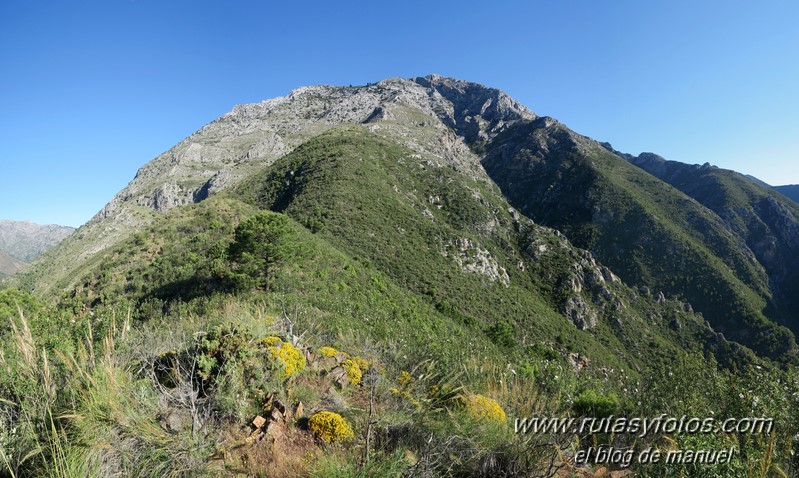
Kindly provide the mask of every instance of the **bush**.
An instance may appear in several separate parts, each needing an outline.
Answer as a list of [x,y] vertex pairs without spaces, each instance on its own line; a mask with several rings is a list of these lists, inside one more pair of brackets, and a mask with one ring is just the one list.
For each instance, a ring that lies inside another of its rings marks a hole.
[[321,355],[324,357],[332,357],[338,354],[339,352],[338,350],[332,347],[326,346],[324,346],[319,349],[320,356]]
[[291,344],[283,341],[278,337],[273,336],[265,338],[264,343],[268,345],[268,350],[272,359],[280,366],[283,372],[283,379],[288,379],[302,372],[306,366],[306,359],[302,351]]
[[348,359],[341,363],[349,378],[352,385],[356,385],[359,384],[362,378],[362,371],[358,364],[359,363],[352,359]]
[[232,278],[237,287],[244,289],[254,287],[269,290],[276,269],[286,260],[293,256],[297,251],[297,246],[292,239],[290,219],[286,216],[270,212],[264,212],[240,224],[235,231],[235,238],[229,249],[229,255],[235,266]]
[[615,413],[618,407],[618,400],[615,395],[603,396],[592,390],[588,390],[580,394],[574,401],[572,407],[575,413],[581,416],[587,416],[599,418],[611,416]]
[[314,413],[309,420],[309,428],[316,438],[323,440],[327,443],[338,442],[344,442],[354,438],[354,432],[347,422],[345,418],[336,413],[328,411]]
[[505,413],[497,401],[488,397],[478,394],[473,394],[464,397],[464,400],[467,412],[473,417],[479,420],[487,419],[499,422],[505,422],[507,418]]

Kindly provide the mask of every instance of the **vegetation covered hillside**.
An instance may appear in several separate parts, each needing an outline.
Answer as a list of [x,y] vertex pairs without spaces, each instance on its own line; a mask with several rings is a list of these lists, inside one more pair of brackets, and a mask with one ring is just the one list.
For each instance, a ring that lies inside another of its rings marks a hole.
[[677,297],[689,303],[727,337],[750,347],[763,355],[792,362],[796,360],[796,339],[787,328],[777,325],[776,317],[768,314],[768,306],[773,296],[767,271],[741,237],[714,211],[666,183],[644,172],[590,139],[577,135],[552,119],[541,118],[535,121],[515,125],[481,147],[484,154],[483,164],[513,205],[536,221],[562,231],[577,245],[590,250],[628,283],[662,291],[666,297]]
[[708,166],[701,167],[665,160],[653,154],[643,154],[637,157],[627,157],[630,161],[688,195],[719,215],[736,237],[741,238],[767,272],[771,299],[768,305],[768,313],[790,328],[796,333],[799,329],[796,315],[799,310],[799,296],[795,293],[799,288],[799,270],[796,266],[799,262],[799,205],[774,192],[771,188],[756,183],[736,172]]
[[[0,476],[160,476],[465,477],[639,476],[769,477],[799,473],[799,375],[792,363],[793,335],[762,315],[769,290],[758,262],[738,248],[713,211],[611,153],[534,114],[496,90],[433,76],[352,88],[319,87],[299,90],[288,97],[238,108],[155,161],[94,220],[0,289]],[[526,431],[516,428],[527,417],[660,417],[715,419],[767,417],[774,426],[766,430],[628,433],[604,428]],[[647,450],[734,450],[728,463],[577,462],[579,453],[601,446],[638,453]],[[156,208],[172,195],[164,183],[208,163],[240,176],[200,197]],[[703,303],[678,292],[686,284],[702,287],[711,302],[728,308],[729,322],[695,311]],[[232,153],[275,138],[276,131],[293,141],[291,148],[245,159]],[[593,225],[583,218],[586,197],[612,219]],[[633,246],[639,260],[631,266],[609,253],[615,245],[621,253]],[[154,176],[171,154],[182,167]],[[203,153],[193,157],[192,144],[202,143]],[[533,154],[532,139],[546,145]],[[708,226],[703,236],[690,224]]]
[[786,185],[784,186],[776,186],[773,188],[793,201],[799,204],[799,185]]

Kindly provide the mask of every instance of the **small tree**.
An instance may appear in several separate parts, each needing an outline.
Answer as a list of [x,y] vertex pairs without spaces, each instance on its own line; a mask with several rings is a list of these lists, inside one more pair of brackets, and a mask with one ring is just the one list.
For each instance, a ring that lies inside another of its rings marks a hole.
[[240,224],[235,231],[235,238],[229,249],[229,256],[235,265],[233,275],[234,282],[241,288],[262,288],[268,292],[275,272],[281,263],[293,255],[295,251],[290,226],[290,221],[285,215],[269,212],[263,212]]

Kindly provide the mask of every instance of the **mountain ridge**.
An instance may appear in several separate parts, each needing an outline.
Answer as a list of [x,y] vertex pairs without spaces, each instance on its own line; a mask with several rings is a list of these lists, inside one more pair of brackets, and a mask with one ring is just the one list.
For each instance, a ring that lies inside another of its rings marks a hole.
[[5,252],[12,257],[22,262],[29,263],[50,248],[54,246],[67,237],[76,229],[72,227],[49,224],[39,224],[29,221],[20,221],[0,220],[0,250]]
[[[793,455],[799,423],[799,350],[782,312],[793,310],[774,282],[790,287],[791,274],[780,277],[759,248],[757,218],[774,241],[775,255],[791,265],[792,208],[749,180],[710,175],[708,198],[678,181],[718,170],[692,166],[664,181],[607,147],[517,103],[499,91],[459,80],[432,75],[413,79],[391,79],[361,87],[302,87],[283,97],[234,108],[150,162],[93,219],[5,283],[0,296],[0,360],[8,372],[0,375],[0,429],[24,430],[10,437],[15,456],[1,455],[24,476],[45,476],[63,461],[75,462],[79,476],[275,474],[282,476],[398,476],[419,471],[434,476],[553,476],[567,473],[593,476],[599,470],[652,476],[750,477],[754,468],[789,477],[799,464]],[[516,433],[513,419],[534,416],[566,418],[624,416],[659,417],[774,417],[775,428],[766,440],[739,433]],[[572,461],[578,453],[607,442],[618,449],[738,450],[729,465],[637,463],[594,470]],[[326,441],[315,421],[325,415],[344,425],[350,443],[340,447]]]
[[[521,213],[546,226],[564,230],[577,245],[593,252],[629,284],[662,291],[689,301],[727,335],[774,357],[796,349],[791,334],[768,323],[786,321],[781,310],[768,320],[764,314],[768,304],[779,304],[765,269],[747,243],[712,208],[668,185],[668,175],[653,181],[624,166],[631,158],[574,132],[551,117],[540,117],[499,90],[461,80],[430,75],[411,79],[394,78],[359,87],[310,86],[296,89],[286,96],[235,107],[141,168],[134,179],[64,246],[71,252],[43,260],[59,262],[56,268],[33,264],[26,284],[43,292],[69,289],[80,277],[75,268],[92,262],[92,256],[150,224],[157,214],[179,206],[195,203],[236,186],[306,142],[340,125],[353,124],[394,139],[433,166],[445,165],[488,184],[497,184]],[[699,285],[690,285],[696,267],[709,272]],[[639,160],[664,165],[657,155],[641,155]],[[618,255],[619,246],[638,248],[630,255]],[[659,255],[663,247],[673,252],[667,259]],[[534,199],[538,212],[530,208],[526,196]],[[623,226],[622,218],[641,218]],[[699,171],[713,168],[707,165],[690,168]],[[629,235],[640,227],[644,236]],[[66,260],[66,256],[78,256],[78,261]],[[688,263],[675,260],[690,257]]]

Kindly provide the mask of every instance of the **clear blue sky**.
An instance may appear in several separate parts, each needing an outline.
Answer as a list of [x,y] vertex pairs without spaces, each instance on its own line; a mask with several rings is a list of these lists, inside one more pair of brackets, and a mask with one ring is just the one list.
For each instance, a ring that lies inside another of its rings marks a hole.
[[759,2],[728,1],[552,0],[543,1],[303,2],[136,0],[61,1],[3,0],[0,4],[0,218],[78,226],[87,220],[132,179],[139,167],[236,105],[284,95],[297,86],[314,84],[359,85],[390,77],[411,77],[435,72],[501,88],[541,115],[553,116],[577,131],[627,152],[653,151],[675,161],[709,163],[755,175],[772,184],[799,183],[799,3],[794,0]]

